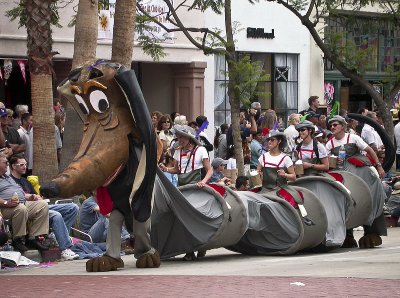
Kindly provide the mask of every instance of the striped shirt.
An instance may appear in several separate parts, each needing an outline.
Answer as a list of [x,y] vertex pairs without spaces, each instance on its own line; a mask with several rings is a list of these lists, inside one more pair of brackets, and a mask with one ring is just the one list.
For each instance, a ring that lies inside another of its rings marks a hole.
[[4,175],[0,177],[0,198],[4,199],[5,200],[11,200],[12,197],[14,193],[17,193],[20,201],[20,203],[25,203],[25,194],[22,188],[9,176],[5,174]]

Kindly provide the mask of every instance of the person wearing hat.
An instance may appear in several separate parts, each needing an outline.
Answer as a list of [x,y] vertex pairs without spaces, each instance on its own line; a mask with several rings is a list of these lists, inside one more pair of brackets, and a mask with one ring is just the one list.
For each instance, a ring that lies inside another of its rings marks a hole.
[[217,157],[216,159],[215,157],[211,164],[213,169],[213,173],[212,177],[208,180],[208,183],[219,183],[221,182],[225,184],[226,185],[230,184],[230,179],[226,177],[225,176],[223,172],[223,171],[225,167],[228,163],[228,161]]
[[275,130],[271,131],[267,139],[266,139],[268,151],[260,156],[257,171],[261,173],[263,182],[263,187],[269,189],[274,189],[282,185],[286,185],[288,180],[292,181],[296,181],[296,176],[294,170],[293,163],[290,157],[282,152],[286,142],[286,138],[283,133]]
[[[213,173],[210,163],[208,154],[206,149],[201,145],[199,141],[195,136],[196,133],[194,129],[186,125],[175,125],[174,130],[179,146],[175,151],[173,156],[174,160],[174,166],[170,168],[160,163],[160,167],[163,171],[174,174],[178,174],[178,185],[180,186],[188,184],[197,184],[198,187],[204,187],[209,179],[210,179]],[[206,170],[202,175],[202,169]]]
[[328,155],[325,147],[314,138],[316,127],[312,122],[306,120],[296,125],[296,129],[299,133],[301,141],[297,146],[296,149],[298,157],[303,163],[304,173],[308,175],[316,173],[323,171],[327,171],[329,168],[329,164]]
[[[380,245],[382,242],[381,235],[387,235],[386,226],[383,218],[383,207],[386,197],[384,189],[380,179],[369,167],[372,160],[380,177],[384,177],[385,173],[374,150],[364,142],[360,136],[354,134],[346,133],[347,123],[343,117],[337,115],[329,119],[328,125],[334,136],[327,142],[326,147],[329,155],[338,155],[340,148],[344,147],[346,154],[345,160],[338,160],[337,163],[342,164],[344,169],[358,176],[366,182],[370,189],[371,195],[373,200],[372,205],[372,209],[368,219],[367,223],[364,227],[364,235],[359,241],[360,248],[368,248]],[[347,234],[346,245],[348,247],[357,246],[351,231]],[[364,150],[370,158],[367,158],[360,153]]]
[[6,109],[2,108],[0,108],[0,119],[1,129],[3,133],[5,141],[5,146],[12,149],[14,155],[15,154],[16,154],[24,152],[26,148],[26,146],[23,142],[17,130],[14,128],[8,125],[8,114]]

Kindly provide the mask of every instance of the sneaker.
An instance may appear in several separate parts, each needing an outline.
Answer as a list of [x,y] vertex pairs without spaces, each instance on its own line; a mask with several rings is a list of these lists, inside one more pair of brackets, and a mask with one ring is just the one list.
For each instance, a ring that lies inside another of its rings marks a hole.
[[23,253],[27,251],[28,251],[28,249],[23,242],[22,238],[18,237],[19,238],[15,238],[12,242],[12,245],[14,249],[15,250],[20,252]]
[[74,252],[73,251],[69,249],[66,249],[61,252],[61,259],[65,261],[74,260],[79,259],[79,255]]

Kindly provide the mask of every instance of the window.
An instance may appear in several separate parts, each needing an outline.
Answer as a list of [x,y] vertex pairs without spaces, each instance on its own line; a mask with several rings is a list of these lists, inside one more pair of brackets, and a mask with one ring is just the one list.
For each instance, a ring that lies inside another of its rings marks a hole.
[[[378,16],[359,16],[355,19],[351,17],[349,19],[343,12],[343,16],[333,16],[326,19],[327,26],[325,32],[327,37],[329,33],[343,33],[344,37],[342,41],[342,46],[345,46],[346,40],[352,42],[356,46],[362,49],[368,50],[368,61],[371,61],[365,70],[375,72],[387,72],[389,67],[393,67],[397,70],[400,70],[400,27],[396,27],[393,23]],[[325,61],[325,70],[334,70],[333,66],[329,61]]]
[[[268,76],[267,80],[258,83],[258,88],[264,93],[263,96],[255,96],[252,101],[259,101],[264,110],[270,109],[274,109],[281,120],[286,126],[287,116],[298,111],[298,54],[281,54],[259,53],[242,53],[250,55],[252,61],[261,61],[265,72]],[[214,122],[216,127],[224,123],[231,124],[231,117],[229,100],[227,92],[227,65],[223,56],[215,56],[215,78],[214,101]]]

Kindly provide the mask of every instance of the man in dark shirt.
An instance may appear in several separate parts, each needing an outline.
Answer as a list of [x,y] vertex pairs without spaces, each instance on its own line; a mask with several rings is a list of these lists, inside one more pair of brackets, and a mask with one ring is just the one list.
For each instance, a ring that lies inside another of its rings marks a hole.
[[18,132],[15,128],[9,126],[7,117],[8,115],[6,109],[2,108],[0,108],[0,119],[1,129],[4,135],[5,141],[5,146],[11,148],[13,152],[13,154],[17,154],[24,153],[26,146],[22,140]]

